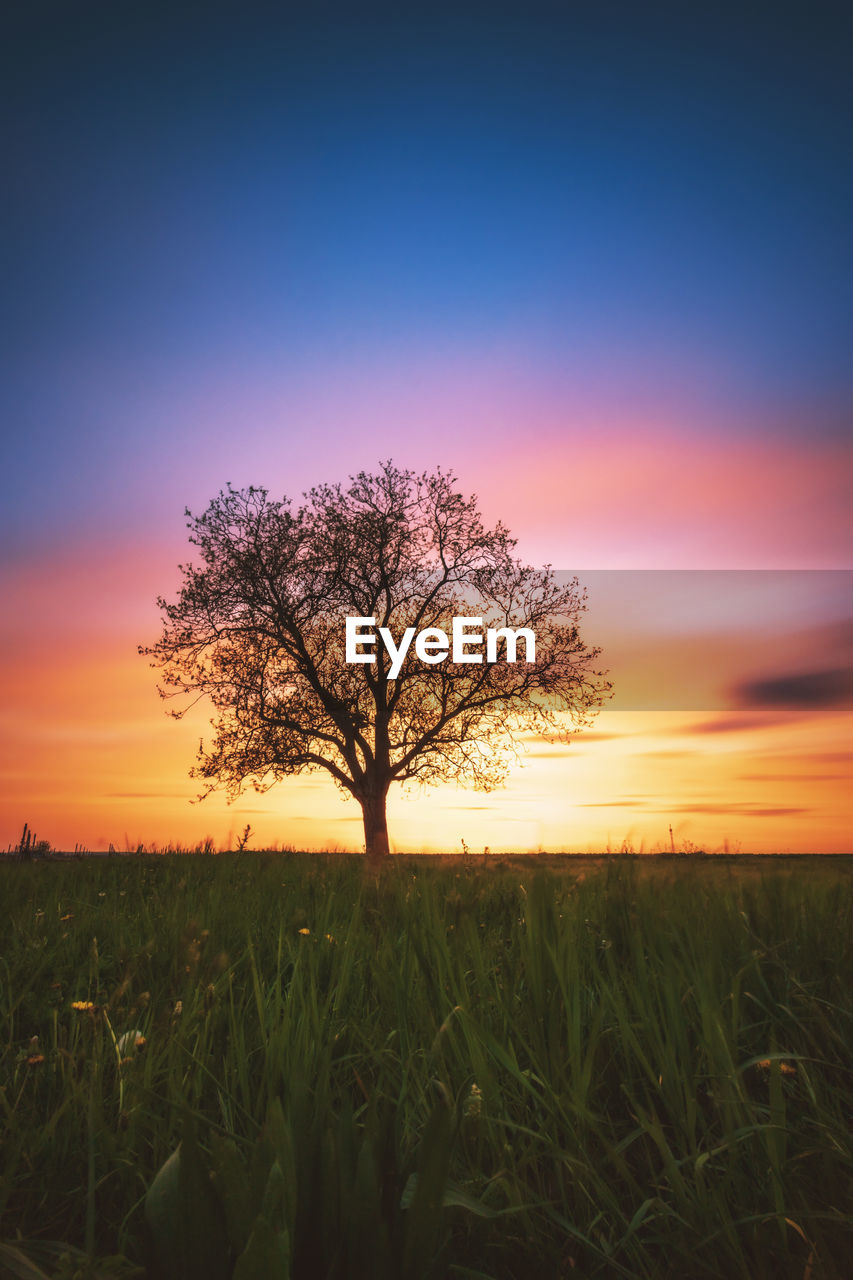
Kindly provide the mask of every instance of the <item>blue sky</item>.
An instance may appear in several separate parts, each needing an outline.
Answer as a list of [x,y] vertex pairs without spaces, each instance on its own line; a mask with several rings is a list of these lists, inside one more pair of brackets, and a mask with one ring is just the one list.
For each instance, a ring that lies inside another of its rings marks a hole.
[[46,529],[90,518],[92,492],[113,520],[173,497],[165,472],[189,475],[208,444],[202,424],[175,425],[168,406],[225,376],[247,387],[293,388],[308,369],[317,383],[359,364],[403,366],[429,352],[439,376],[446,360],[509,360],[540,386],[579,389],[587,396],[655,399],[676,383],[698,413],[681,412],[684,432],[709,430],[700,407],[717,409],[714,431],[779,431],[808,440],[845,433],[850,405],[851,44],[841,10],[818,4],[797,14],[776,6],[576,5],[388,8],[275,7],[36,5],[7,23],[5,86],[8,169],[4,325],[7,464],[16,481],[2,520],[9,537],[26,538],[34,493],[41,494]]

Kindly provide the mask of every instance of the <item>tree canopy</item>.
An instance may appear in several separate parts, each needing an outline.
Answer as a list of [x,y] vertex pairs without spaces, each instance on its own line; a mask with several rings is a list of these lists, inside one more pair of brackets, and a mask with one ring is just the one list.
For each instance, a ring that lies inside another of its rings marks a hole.
[[[390,784],[456,781],[487,791],[504,780],[524,732],[563,738],[587,724],[609,694],[609,682],[595,666],[600,651],[586,646],[578,631],[585,597],[576,580],[561,586],[550,568],[534,569],[513,557],[516,543],[502,523],[484,528],[475,497],[463,498],[450,471],[414,473],[387,462],[375,473],[360,472],[347,483],[312,487],[297,507],[289,499],[273,500],[264,487],[225,488],[199,517],[186,512],[197,563],[179,566],[184,579],[176,602],[158,601],[165,625],[155,645],[140,648],[162,672],[162,696],[192,695],[177,717],[204,696],[214,705],[213,739],[201,745],[193,775],[206,781],[205,793],[222,786],[234,797],[248,784],[261,790],[305,770],[324,770],[363,807],[366,854],[378,861],[388,852],[386,800]],[[393,680],[390,656],[381,643],[368,650],[375,662],[346,662],[346,617],[371,618],[399,639],[406,628],[451,630],[453,616],[477,617],[484,628],[527,628],[535,633],[535,660],[503,661],[422,660],[411,644]]]

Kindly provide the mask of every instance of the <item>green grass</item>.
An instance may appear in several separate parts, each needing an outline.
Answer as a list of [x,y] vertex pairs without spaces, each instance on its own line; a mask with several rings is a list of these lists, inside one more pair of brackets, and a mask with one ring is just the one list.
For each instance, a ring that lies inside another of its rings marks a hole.
[[[95,1252],[146,1261],[144,1193],[181,1138],[188,1114],[207,1154],[229,1136],[245,1162],[278,1099],[295,1170],[295,1280],[398,1274],[548,1278],[566,1276],[843,1280],[853,1244],[853,897],[848,862],[790,859],[746,875],[714,858],[653,867],[630,859],[594,869],[496,860],[491,868],[400,860],[374,881],[356,858],[245,854],[214,857],[136,857],[0,867],[4,921],[0,954],[0,1238],[56,1238]],[[432,1172],[445,1188],[445,1208],[415,1222],[412,1192]],[[115,1041],[132,1029],[146,1037],[142,1051],[117,1054]],[[91,1011],[73,1011],[72,1001],[92,1001]],[[374,1234],[364,1236],[368,1199]]]

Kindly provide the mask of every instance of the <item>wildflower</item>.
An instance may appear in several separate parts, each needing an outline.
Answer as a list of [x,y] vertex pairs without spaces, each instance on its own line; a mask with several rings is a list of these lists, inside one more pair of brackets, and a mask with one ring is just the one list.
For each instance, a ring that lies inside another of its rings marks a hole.
[[27,1065],[32,1067],[40,1065],[44,1063],[45,1059],[43,1054],[39,1053],[27,1057]]
[[[792,1075],[796,1074],[796,1067],[784,1061],[780,1061],[779,1064],[781,1074],[788,1075]],[[771,1059],[759,1060],[755,1065],[760,1069],[765,1070],[769,1070],[771,1066]]]
[[[136,1029],[126,1032],[119,1038],[116,1044],[116,1049],[120,1055],[126,1055],[129,1050],[141,1051],[145,1046],[146,1042],[146,1037]],[[130,1059],[123,1056],[122,1061],[130,1061]]]
[[181,1015],[183,1010],[182,1000],[178,999],[176,1002],[173,1011],[173,1018]]
[[326,940],[330,943],[334,943],[335,940],[332,934],[326,933],[325,936]]
[[102,898],[106,896],[106,892],[104,891],[99,891],[98,894],[98,898]]
[[78,1001],[80,1000],[72,1002],[71,1007],[73,1009],[80,1012],[91,1011],[96,1007],[92,1001]]
[[467,1118],[479,1118],[482,1108],[482,1094],[477,1084],[473,1083],[468,1096],[463,1103],[463,1115]]
[[310,936],[310,929],[306,927],[298,929],[298,933],[303,936]]

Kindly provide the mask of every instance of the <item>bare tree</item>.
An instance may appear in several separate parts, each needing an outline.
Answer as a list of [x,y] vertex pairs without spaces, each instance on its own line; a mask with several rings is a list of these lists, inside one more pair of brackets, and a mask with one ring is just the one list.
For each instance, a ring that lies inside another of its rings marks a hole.
[[[264,488],[222,490],[200,517],[185,513],[200,563],[182,566],[183,584],[176,602],[157,600],[165,618],[162,636],[154,646],[139,648],[163,674],[162,696],[197,695],[176,717],[206,695],[217,712],[212,743],[200,745],[194,776],[208,780],[204,794],[223,786],[234,797],[249,783],[263,791],[288,775],[322,768],[362,805],[367,858],[377,863],[389,852],[385,804],[390,784],[458,780],[487,791],[503,781],[516,752],[519,733],[534,731],[566,740],[571,732],[589,723],[611,687],[594,665],[599,653],[582,642],[577,624],[586,604],[576,579],[561,587],[549,567],[538,571],[512,558],[515,541],[501,523],[486,530],[475,501],[456,492],[452,472],[414,474],[387,463],[376,474],[360,473],[347,484],[311,488],[301,505],[272,500]],[[475,661],[419,657],[411,644],[394,679],[390,654],[377,639],[372,662],[345,661],[345,618],[371,618],[399,639],[406,628],[450,630],[452,616],[473,616],[485,627],[531,628],[535,635],[534,661]]]

